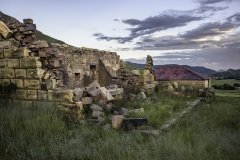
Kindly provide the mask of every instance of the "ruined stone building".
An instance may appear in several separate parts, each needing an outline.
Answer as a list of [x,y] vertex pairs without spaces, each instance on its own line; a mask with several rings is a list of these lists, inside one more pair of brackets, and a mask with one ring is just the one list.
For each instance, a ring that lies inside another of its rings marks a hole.
[[36,35],[36,26],[31,19],[24,19],[22,23],[0,18],[0,99],[1,105],[8,104],[21,104],[25,106],[35,106],[44,103],[63,105],[68,112],[74,111],[76,117],[81,118],[83,106],[95,103],[103,104],[107,106],[115,99],[122,98],[124,94],[130,93],[133,89],[140,87],[147,89],[151,89],[155,87],[153,71],[153,64],[150,56],[147,57],[147,63],[143,75],[131,72],[126,70],[124,62],[121,61],[119,56],[114,52],[101,51],[96,49],[82,48],[74,47],[66,44],[52,43],[41,40],[37,40]]

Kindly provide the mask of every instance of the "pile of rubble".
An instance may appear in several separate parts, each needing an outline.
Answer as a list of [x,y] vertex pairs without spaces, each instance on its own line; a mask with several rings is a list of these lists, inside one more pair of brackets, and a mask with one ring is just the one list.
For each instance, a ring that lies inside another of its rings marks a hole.
[[[120,108],[120,109],[115,107],[114,104],[119,97],[122,97],[123,93],[124,93],[122,88],[117,88],[117,86],[108,86],[108,89],[104,87],[100,87],[100,86],[97,81],[95,81],[88,86],[84,88],[76,88],[73,90],[74,94],[74,101],[80,103],[82,103],[83,107],[83,110],[85,117],[88,122],[96,123],[101,125],[110,126],[109,122],[112,121],[112,128],[119,129],[123,127],[123,128],[128,129],[131,127],[137,127],[141,125],[147,124],[147,119],[143,118],[129,118],[128,116],[132,113],[143,113],[144,109],[143,108],[131,110],[129,110],[126,108]],[[144,92],[140,92],[138,95],[134,95],[133,100],[143,101],[147,98]]]

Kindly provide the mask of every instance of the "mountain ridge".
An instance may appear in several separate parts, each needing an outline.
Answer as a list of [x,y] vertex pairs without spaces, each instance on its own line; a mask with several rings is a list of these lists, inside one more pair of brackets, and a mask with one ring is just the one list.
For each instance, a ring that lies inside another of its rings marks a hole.
[[[194,71],[198,72],[205,75],[210,75],[218,72],[216,71],[215,70],[200,66],[194,66],[184,65],[180,65],[178,66],[182,66],[192,69]],[[128,66],[129,67],[135,69],[133,68],[140,69],[144,69],[145,65],[145,64],[134,63],[132,62],[126,61],[126,63]],[[179,65],[177,64],[168,64],[164,65],[154,65],[154,68],[157,68],[162,66],[171,65]]]

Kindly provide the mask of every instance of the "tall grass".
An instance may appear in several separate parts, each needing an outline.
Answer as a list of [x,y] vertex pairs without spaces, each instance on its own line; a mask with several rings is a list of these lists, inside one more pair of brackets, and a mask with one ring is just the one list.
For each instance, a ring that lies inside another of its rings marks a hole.
[[0,107],[0,159],[68,159],[72,160],[79,159],[91,159],[108,160],[113,159],[120,160],[125,159],[129,160],[140,159],[177,159],[182,160],[191,159],[202,160],[217,159],[228,160],[230,159],[235,160],[239,159],[240,143],[240,108],[239,103],[240,99],[235,97],[228,98],[222,97],[217,97],[215,102],[211,103],[210,105],[206,104],[199,105],[193,112],[184,118],[169,131],[158,136],[152,136],[135,133],[125,132],[112,130],[108,130],[95,126],[89,126],[89,124],[81,124],[74,126],[67,126],[55,110],[44,110],[38,109],[33,112],[30,110],[21,110],[18,106],[10,108]]

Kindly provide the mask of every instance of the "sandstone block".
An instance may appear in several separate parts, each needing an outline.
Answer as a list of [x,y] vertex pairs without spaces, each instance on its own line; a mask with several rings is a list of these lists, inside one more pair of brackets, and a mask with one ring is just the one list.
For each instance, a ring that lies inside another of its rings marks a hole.
[[93,102],[93,98],[91,97],[82,97],[82,101],[83,105],[86,105],[94,103]]
[[120,129],[122,127],[123,119],[124,121],[124,116],[120,115],[116,115],[112,116],[112,128],[116,129]]
[[27,99],[27,90],[21,89],[17,89],[16,91],[16,95],[17,99]]
[[40,89],[41,87],[40,81],[39,80],[27,79],[25,81],[24,79],[24,84],[25,86],[24,87],[28,89]]
[[12,55],[14,51],[12,51],[14,50],[10,48],[8,49],[4,49],[4,58],[13,58],[13,55]]
[[56,88],[56,79],[47,79],[46,82],[46,86],[48,90],[55,90]]
[[43,76],[44,71],[42,69],[39,68],[35,69],[27,69],[26,75],[27,73],[27,78],[32,79],[41,79]]
[[28,90],[27,93],[28,99],[31,100],[36,100],[37,98],[37,90]]
[[11,41],[5,40],[4,41],[0,41],[0,48],[3,48],[1,49],[6,48],[4,49],[8,48],[11,48],[12,46],[12,45]]
[[23,88],[24,87],[23,80],[21,79],[11,79],[11,83],[15,84],[17,88]]
[[83,93],[83,89],[81,88],[76,88],[73,90],[74,96],[75,101],[80,101],[82,97]]
[[41,62],[40,62],[38,57],[28,57],[24,58],[21,58],[20,61],[20,68],[32,69],[39,68],[42,66]]
[[5,69],[0,69],[1,71],[2,77],[5,78],[14,78],[15,77],[14,73],[14,69],[10,69],[4,68]]
[[0,48],[0,58],[1,60],[4,56],[4,53],[3,49]]
[[31,52],[27,49],[29,48],[23,47],[21,48],[19,48],[11,54],[13,55],[11,56],[19,58],[25,57],[28,57],[29,56],[29,52]]
[[19,66],[19,59],[9,59],[5,60],[7,61],[7,67],[10,68],[19,68],[20,64]]
[[12,31],[6,26],[4,22],[0,21],[0,34],[5,38],[10,38],[12,34]]
[[2,86],[6,86],[10,85],[10,79],[3,79],[2,78],[1,83]]
[[23,19],[23,23],[26,24],[33,24],[33,20],[29,18],[27,19]]
[[47,41],[42,40],[38,40],[40,41],[37,41],[37,48],[45,48],[49,47]]
[[15,77],[18,78],[26,78],[26,70],[24,69],[15,69]]
[[83,103],[81,102],[76,102],[76,107],[77,105],[78,110],[82,111],[83,109]]
[[106,102],[113,101],[114,99],[114,98],[110,93],[105,87],[100,87],[101,94],[103,98],[104,98]]
[[0,68],[3,68],[7,66],[7,61],[4,59],[0,59]]
[[49,101],[53,101],[68,102],[72,102],[73,100],[73,92],[72,90],[68,90],[54,91],[49,90],[48,93],[48,99]]
[[48,100],[48,92],[43,90],[38,90],[38,100]]

